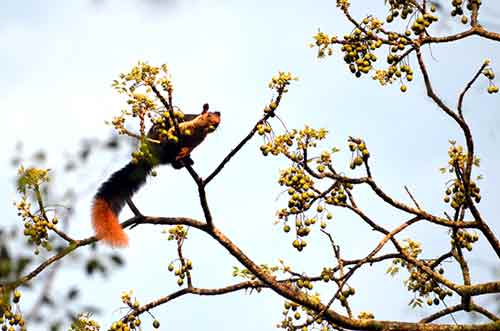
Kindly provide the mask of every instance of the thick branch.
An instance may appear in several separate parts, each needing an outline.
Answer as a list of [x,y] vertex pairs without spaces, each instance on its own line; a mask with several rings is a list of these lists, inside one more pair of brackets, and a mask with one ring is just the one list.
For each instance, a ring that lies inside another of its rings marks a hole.
[[488,31],[481,26],[478,25],[473,27],[470,29],[457,34],[440,37],[435,37],[427,36],[423,37],[420,43],[421,45],[435,43],[441,43],[452,42],[460,40],[474,35],[480,36],[488,39],[496,41],[500,41],[500,33]]
[[[285,298],[289,299],[317,312],[322,311],[325,306],[292,286],[287,282],[281,282],[256,264],[239,249],[234,243],[215,227],[209,227],[206,223],[187,218],[141,217],[134,217],[121,224],[125,227],[138,224],[187,225],[202,230],[211,236],[225,248],[266,286]],[[378,330],[383,329],[409,331],[418,330],[418,324],[402,322],[350,319],[330,309],[323,314],[325,319],[341,327],[358,330]],[[64,250],[43,263],[37,268],[26,276],[22,277],[14,286],[25,283],[33,278],[48,266],[81,246],[87,245],[96,241],[95,236],[80,241],[76,241],[74,245],[70,245]],[[426,331],[456,330],[467,331],[480,329],[484,331],[500,330],[500,326],[496,324],[485,324],[481,325],[427,325]],[[471,295],[500,291],[500,283],[489,283],[471,286],[467,293]],[[185,288],[161,299],[162,302],[166,302],[191,292],[197,294],[204,295],[217,294],[217,291],[213,292],[192,288]],[[146,310],[151,309],[155,304],[150,302],[149,306],[142,306]],[[220,294],[227,293],[230,289],[220,290]],[[461,290],[467,291],[467,287],[462,287]],[[259,284],[255,282],[246,284]],[[3,284],[8,286],[14,284]],[[157,305],[161,303],[156,301]]]
[[[319,302],[311,298],[306,294],[286,284],[279,283],[273,275],[269,274],[258,266],[248,257],[218,229],[214,227],[206,231],[224,247],[241,263],[259,279],[282,297],[293,301],[301,305],[318,312],[322,311],[325,306]],[[333,310],[329,309],[325,313],[323,317],[330,322],[345,328],[357,330],[396,330],[405,331],[424,330],[419,325],[414,323],[388,321],[366,320],[361,320],[351,319],[337,313]],[[485,324],[481,325],[427,325],[425,331],[455,331],[453,330],[467,331],[478,330],[489,331],[491,330],[500,331],[500,325],[494,324]]]

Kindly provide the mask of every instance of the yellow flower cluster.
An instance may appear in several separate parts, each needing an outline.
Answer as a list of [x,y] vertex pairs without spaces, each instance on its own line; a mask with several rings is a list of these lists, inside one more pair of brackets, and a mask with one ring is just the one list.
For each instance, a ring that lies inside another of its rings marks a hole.
[[72,323],[70,327],[69,331],[98,331],[100,330],[100,326],[95,320],[91,319],[90,314],[80,314]]
[[33,190],[39,187],[43,183],[50,181],[49,173],[49,169],[33,168],[24,168],[22,165],[18,170],[17,188],[20,193],[25,193],[29,190]]
[[160,90],[168,93],[168,99],[171,99],[171,95],[173,91],[173,85],[166,65],[164,64],[159,67],[143,62],[139,62],[129,72],[121,73],[118,80],[114,80],[112,85],[119,93],[127,95],[127,103],[130,110],[122,111],[121,115],[114,118],[111,123],[119,134],[126,134],[137,138],[138,137],[125,129],[125,122],[129,117],[138,118],[140,129],[140,136],[145,138],[145,121],[147,118],[151,119],[161,115],[160,110],[165,106],[160,102],[162,97]]
[[350,1],[348,0],[338,0],[336,1],[337,7],[341,8],[341,10],[347,10],[350,5]]
[[[39,255],[39,245],[48,251],[52,251],[52,246],[49,240],[49,230],[53,229],[58,224],[59,220],[55,215],[50,218],[47,214],[43,204],[43,199],[40,186],[49,181],[48,169],[30,168],[26,169],[21,166],[19,170],[19,176],[17,181],[18,185],[18,190],[23,194],[19,202],[15,203],[18,213],[24,223],[24,235],[28,237],[28,242],[36,246],[34,253]],[[29,193],[33,193],[39,208],[36,212],[32,212],[32,206],[29,200]]]
[[185,226],[181,225],[177,225],[173,226],[168,229],[168,240],[179,240],[186,239],[187,237],[188,230]]
[[332,46],[336,41],[336,36],[332,36],[331,38],[325,33],[320,31],[319,30],[317,34],[313,36],[314,40],[314,43],[309,45],[311,48],[316,47],[314,46],[318,47],[318,52],[317,56],[318,58],[322,58],[326,55],[330,56],[333,54],[333,50]]
[[290,81],[298,80],[298,78],[291,73],[289,72],[281,72],[281,71],[276,75],[274,76],[268,84],[269,88],[276,90],[276,91],[286,93],[287,91],[286,87],[292,82]]

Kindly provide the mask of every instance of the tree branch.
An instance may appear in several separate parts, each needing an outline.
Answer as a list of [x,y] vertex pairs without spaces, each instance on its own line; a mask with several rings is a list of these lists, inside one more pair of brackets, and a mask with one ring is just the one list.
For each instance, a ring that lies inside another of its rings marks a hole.
[[479,313],[493,321],[498,322],[500,319],[499,317],[486,309],[474,303],[472,303],[471,306],[472,310]]
[[422,323],[429,323],[434,321],[440,318],[462,310],[463,310],[463,305],[461,304],[456,304],[458,305],[451,306],[437,312],[427,317],[420,320],[419,322]]
[[[266,122],[270,118],[274,116],[276,108],[275,110],[271,110],[270,112],[266,113],[264,117],[257,122],[251,130],[228,154],[220,163],[208,177],[203,181],[203,186],[205,186],[214,179],[215,175],[216,177],[224,167],[239,151],[254,135],[257,131],[257,126],[260,124]],[[279,91],[278,90],[278,94],[274,102],[276,103],[277,107],[279,107],[280,102],[282,98],[283,93],[283,89]]]
[[473,77],[467,84],[463,91],[460,93],[457,105],[457,108],[460,116],[462,120],[464,120],[462,108],[463,104],[463,100],[465,95],[479,77],[483,71],[488,65],[489,64],[485,61],[481,66],[480,68]]

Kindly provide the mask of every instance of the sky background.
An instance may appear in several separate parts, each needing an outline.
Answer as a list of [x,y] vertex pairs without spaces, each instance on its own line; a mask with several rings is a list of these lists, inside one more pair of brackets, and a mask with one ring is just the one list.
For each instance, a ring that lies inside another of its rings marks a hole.
[[[112,80],[140,60],[169,65],[175,86],[174,103],[186,112],[198,112],[205,101],[222,113],[222,124],[194,154],[195,169],[205,177],[251,128],[272,96],[266,82],[280,70],[293,72],[301,79],[293,84],[278,110],[289,128],[301,128],[305,124],[330,130],[324,148],[339,147],[345,152],[338,156],[339,168],[347,170],[350,155],[345,144],[348,135],[364,138],[370,151],[373,176],[389,194],[410,204],[403,185],[408,185],[423,207],[440,216],[445,209],[442,199],[447,178],[437,170],[446,164],[449,138],[463,142],[459,129],[427,98],[413,57],[415,79],[404,96],[396,85],[383,88],[368,77],[356,80],[346,69],[337,49],[333,58],[319,61],[308,46],[317,30],[344,35],[352,30],[333,1],[232,1],[228,0],[144,1],[25,1],[3,0],[0,6],[1,75],[0,82],[0,110],[4,124],[1,131],[3,184],[0,193],[5,215],[1,225],[17,222],[12,204],[16,197],[12,181],[15,171],[8,165],[17,141],[23,141],[26,151],[48,150],[52,158],[48,168],[57,168],[61,155],[74,152],[82,139],[108,137],[111,131],[104,123],[125,108],[124,99],[110,88]],[[257,263],[275,264],[282,257],[297,270],[318,274],[333,256],[327,241],[316,228],[305,251],[299,254],[291,246],[292,234],[285,235],[274,222],[276,210],[284,205],[276,179],[286,162],[260,157],[261,137],[255,137],[209,186],[208,192],[215,223]],[[84,289],[82,301],[105,307],[98,319],[106,327],[121,316],[120,292],[132,289],[142,304],[176,290],[175,278],[167,270],[168,262],[175,257],[174,243],[167,242],[159,227],[139,227],[130,232],[130,246],[120,251],[127,257],[127,266],[107,278],[82,279],[80,266],[68,265],[57,281],[61,287],[79,284]],[[184,297],[152,311],[167,328],[234,330],[234,328],[272,330],[281,317],[282,302],[275,294],[237,294],[220,297]],[[500,158],[498,152],[500,121],[499,96],[486,94],[487,80],[481,77],[465,100],[464,112],[475,136],[477,155],[481,157],[482,195],[481,210],[495,233],[500,235],[497,217]],[[457,95],[486,58],[491,59],[494,70],[500,68],[500,46],[474,37],[464,42],[434,46],[424,52],[433,84],[444,101],[455,107]],[[355,313],[371,310],[377,318],[414,320],[433,311],[427,308],[413,312],[406,305],[413,296],[404,291],[405,272],[393,279],[385,274],[388,263],[361,270],[351,283],[358,291],[351,304]],[[188,173],[165,167],[133,199],[145,215],[203,217],[194,185]],[[196,287],[215,287],[234,282],[230,273],[237,262],[206,236],[191,230],[185,254],[194,261]],[[77,180],[58,178],[63,185],[73,185],[83,193],[69,232],[80,239],[92,234],[88,210],[98,184],[129,161],[127,153],[113,159],[102,153]],[[364,257],[381,238],[360,221],[344,211],[334,210],[334,222],[329,226],[346,259]],[[407,218],[378,202],[367,189],[358,188],[360,205],[384,226],[392,229]],[[446,229],[416,225],[411,235],[423,243],[425,257],[445,251],[449,241]],[[491,267],[499,264],[482,237],[470,261],[474,281],[492,280]],[[385,16],[381,0],[374,3],[374,11],[362,1],[353,1],[352,13],[359,18],[371,12]],[[481,18],[487,27],[496,28],[494,19],[500,5],[489,1]],[[448,21],[437,23],[432,31],[437,34],[457,32],[461,25]],[[132,215],[126,207],[119,219]],[[332,293],[324,288],[324,298]],[[363,175],[359,170],[348,174]]]

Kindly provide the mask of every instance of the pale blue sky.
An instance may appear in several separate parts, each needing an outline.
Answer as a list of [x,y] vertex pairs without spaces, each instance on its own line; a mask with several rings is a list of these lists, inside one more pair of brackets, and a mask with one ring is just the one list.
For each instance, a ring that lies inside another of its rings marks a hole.
[[[448,139],[462,140],[458,128],[427,99],[418,72],[406,95],[400,94],[398,86],[382,88],[369,78],[356,79],[347,71],[339,53],[327,60],[317,60],[307,45],[318,28],[325,32],[342,34],[352,30],[332,1],[259,1],[201,0],[173,1],[174,6],[165,6],[156,1],[25,1],[3,0],[0,6],[0,29],[2,76],[0,80],[0,107],[4,123],[0,136],[4,158],[0,166],[5,176],[0,198],[10,216],[4,220],[16,221],[11,204],[15,197],[7,162],[16,141],[23,140],[28,150],[48,149],[53,154],[70,151],[81,138],[108,136],[109,128],[103,124],[124,107],[124,101],[109,87],[112,80],[139,60],[146,60],[153,64],[167,63],[171,69],[175,85],[175,103],[186,112],[196,112],[205,101],[222,113],[222,125],[193,155],[200,175],[208,174],[256,121],[271,95],[266,83],[278,70],[291,71],[301,79],[291,87],[279,110],[289,128],[309,125],[329,128],[330,134],[326,147],[337,146],[346,150],[345,141],[349,135],[364,137],[371,152],[373,174],[387,192],[408,203],[403,186],[408,185],[424,207],[437,214],[442,214],[444,206],[441,202],[445,179],[437,170],[446,163]],[[259,263],[274,264],[280,256],[295,266],[297,270],[315,273],[332,257],[326,240],[316,232],[305,252],[298,254],[291,247],[292,238],[283,234],[280,226],[273,225],[275,211],[285,202],[276,199],[281,190],[276,181],[279,167],[285,167],[284,162],[262,158],[258,149],[261,140],[255,137],[207,189],[216,224]],[[142,303],[176,290],[175,278],[166,270],[169,260],[175,257],[173,243],[167,243],[158,227],[142,227],[130,232],[130,247],[122,251],[128,257],[127,268],[114,274],[110,281],[98,278],[80,281],[86,290],[82,300],[106,307],[99,319],[105,326],[120,317],[120,291],[133,289]],[[272,330],[281,317],[281,302],[274,294],[246,295],[242,293],[223,297],[183,297],[174,303],[157,308],[153,312],[168,329],[251,329]],[[498,152],[500,121],[499,96],[486,95],[487,82],[482,78],[466,98],[464,110],[476,137],[477,152],[483,161],[479,173],[483,174],[481,208],[496,234],[500,235],[497,216],[500,159]],[[490,58],[495,69],[500,69],[500,46],[475,38],[466,42],[432,47],[432,54],[425,52],[430,73],[436,88],[445,101],[455,106],[457,94],[486,57]],[[378,318],[413,320],[432,310],[412,312],[405,305],[413,296],[405,292],[401,277],[391,279],[384,274],[388,263],[362,271],[352,281],[358,292],[352,302],[354,311],[372,310]],[[163,167],[158,174],[134,199],[143,212],[150,215],[202,217],[194,187],[188,174]],[[231,267],[238,264],[207,237],[192,231],[185,252],[194,261],[196,286],[221,286],[231,281]],[[379,239],[362,223],[345,212],[333,210],[337,220],[330,228],[347,258],[364,257]],[[449,241],[444,228],[415,227],[415,237],[424,242],[424,255],[444,249]],[[400,223],[401,218],[360,189],[360,204],[389,229]],[[90,191],[78,206],[78,217],[72,219],[71,232],[76,238],[92,234],[88,211],[92,195]],[[480,251],[473,259],[472,269],[477,280],[492,279],[481,261],[491,265],[499,261],[487,251],[484,237],[477,244]],[[125,157],[108,166],[106,174],[101,163],[81,185],[101,181],[128,161]],[[353,1],[353,13],[359,17],[369,12],[362,1]],[[456,31],[455,23],[437,23],[436,34]],[[66,271],[59,281],[74,284],[79,271]],[[347,168],[348,152],[338,158]],[[120,218],[125,220],[131,213],[125,209]]]

